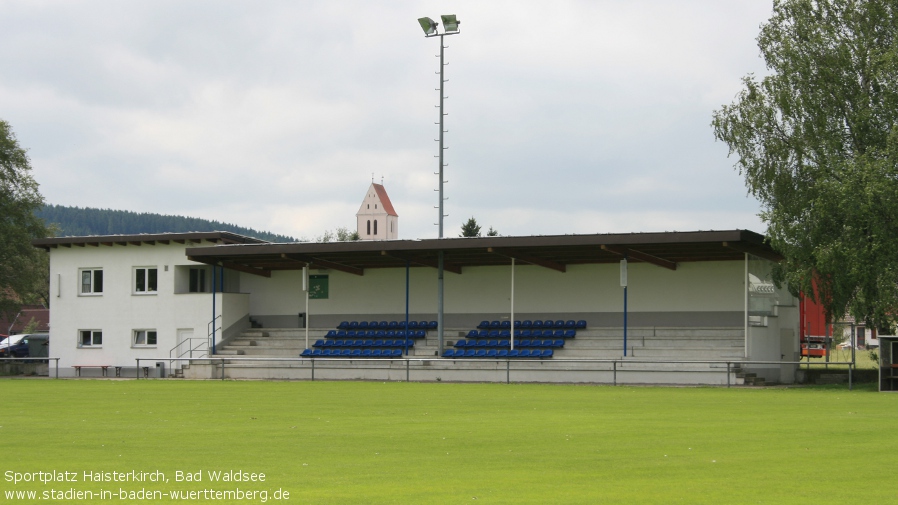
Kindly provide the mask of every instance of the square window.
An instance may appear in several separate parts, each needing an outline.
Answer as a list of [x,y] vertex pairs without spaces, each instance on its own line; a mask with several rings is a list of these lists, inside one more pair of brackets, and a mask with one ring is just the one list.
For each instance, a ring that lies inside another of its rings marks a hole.
[[153,267],[141,267],[135,269],[135,277],[134,293],[153,293],[157,292],[157,268]]
[[157,334],[156,330],[135,330],[133,334],[133,346],[142,346],[153,347],[157,345]]
[[102,345],[102,330],[79,330],[79,337],[78,346],[79,348],[98,347]]
[[83,295],[99,294],[103,292],[103,269],[80,269],[80,293]]
[[188,291],[191,293],[199,293],[206,292],[206,268],[190,268],[189,273],[189,287]]

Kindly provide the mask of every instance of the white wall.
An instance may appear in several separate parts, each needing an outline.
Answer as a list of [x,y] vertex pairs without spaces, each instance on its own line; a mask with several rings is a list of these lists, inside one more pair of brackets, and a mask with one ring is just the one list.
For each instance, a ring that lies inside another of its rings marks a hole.
[[[176,344],[178,329],[194,329],[194,337],[206,337],[208,323],[212,318],[212,293],[193,293],[175,294],[175,265],[197,265],[184,255],[185,244],[153,245],[62,247],[51,249],[50,318],[51,356],[60,357],[60,375],[72,375],[71,365],[135,366],[135,357],[159,358],[169,356],[169,352]],[[158,288],[156,294],[133,294],[133,270],[135,266],[155,267],[158,271]],[[94,296],[80,296],[79,268],[96,267],[103,269],[104,285],[102,294]],[[157,330],[157,345],[153,347],[136,347],[132,345],[132,333],[137,329]],[[85,329],[103,331],[103,343],[100,347],[78,348],[79,331]],[[244,297],[243,310],[247,310],[248,304]],[[228,321],[240,317],[232,313]],[[233,310],[241,310],[239,301]]]
[[[680,264],[676,272],[649,264],[629,262],[628,308],[630,312],[742,312],[744,307],[744,264],[740,262],[697,262]],[[619,264],[570,265],[565,273],[536,266],[519,264],[515,268],[515,313],[621,312],[623,308],[623,291],[619,283]],[[329,299],[310,301],[310,313],[331,315],[398,314],[405,311],[405,268],[393,269],[367,269],[362,277],[333,270],[310,272],[329,275]],[[461,275],[445,271],[444,278],[445,312],[459,314],[503,313],[510,311],[511,265],[499,267],[465,267]],[[254,315],[296,314],[305,310],[300,271],[274,271],[271,278],[243,274],[240,287],[251,294],[250,313]],[[436,314],[437,270],[429,267],[413,267],[410,271],[410,313]]]

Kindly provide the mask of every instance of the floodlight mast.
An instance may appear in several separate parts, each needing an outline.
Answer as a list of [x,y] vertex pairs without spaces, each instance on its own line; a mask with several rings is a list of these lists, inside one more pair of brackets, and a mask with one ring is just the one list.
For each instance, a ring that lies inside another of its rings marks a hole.
[[[443,34],[438,31],[438,23],[427,17],[418,18],[418,21],[427,38],[440,36],[440,65],[438,73],[440,77],[439,96],[439,124],[438,170],[439,182],[438,221],[439,239],[444,237],[444,153],[444,97],[444,66],[444,49],[443,36],[452,35],[459,33],[458,25],[460,24],[455,15],[441,15],[444,28]],[[444,254],[441,248],[438,254],[438,278],[437,309],[438,354],[442,356],[444,349],[444,324],[443,320],[444,308],[443,292],[444,266]]]

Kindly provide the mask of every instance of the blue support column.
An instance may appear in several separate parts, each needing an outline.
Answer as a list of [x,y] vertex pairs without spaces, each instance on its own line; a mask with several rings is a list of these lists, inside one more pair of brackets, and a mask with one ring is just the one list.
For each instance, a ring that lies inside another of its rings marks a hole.
[[410,287],[410,261],[406,259],[406,278],[405,295],[406,293],[405,302],[405,355],[408,356],[408,341],[410,332],[408,327],[409,323],[409,301],[410,293],[409,295]]
[[211,354],[215,354],[216,338],[216,329],[215,325],[216,315],[216,296],[217,288],[216,281],[217,267],[213,264],[212,285],[212,317],[211,321],[212,327],[212,337]]

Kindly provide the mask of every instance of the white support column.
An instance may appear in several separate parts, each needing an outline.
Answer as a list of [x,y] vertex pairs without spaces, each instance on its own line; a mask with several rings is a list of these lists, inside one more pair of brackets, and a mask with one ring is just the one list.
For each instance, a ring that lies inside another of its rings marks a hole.
[[514,320],[515,316],[514,309],[514,290],[515,268],[515,258],[511,257],[511,281],[510,304],[510,324],[511,328],[510,337],[510,349],[514,351],[514,333],[515,329]]

